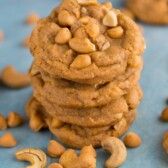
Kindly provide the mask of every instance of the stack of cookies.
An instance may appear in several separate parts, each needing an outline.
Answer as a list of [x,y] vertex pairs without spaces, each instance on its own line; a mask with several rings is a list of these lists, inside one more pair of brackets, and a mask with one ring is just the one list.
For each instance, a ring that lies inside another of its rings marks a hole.
[[49,17],[40,20],[37,26],[34,30],[31,36],[31,52],[34,57],[34,61],[31,67],[30,72],[33,88],[33,97],[29,103],[29,117],[36,115],[46,123],[51,131],[63,142],[70,147],[79,148],[91,144],[96,147],[100,146],[101,140],[107,136],[114,136],[119,137],[128,129],[135,118],[136,114],[136,110],[142,97],[142,92],[138,83],[143,63],[142,56],[145,46],[145,42],[139,29],[133,21],[113,8],[110,2],[102,3],[98,3],[97,0],[63,0],[61,4],[53,10]]

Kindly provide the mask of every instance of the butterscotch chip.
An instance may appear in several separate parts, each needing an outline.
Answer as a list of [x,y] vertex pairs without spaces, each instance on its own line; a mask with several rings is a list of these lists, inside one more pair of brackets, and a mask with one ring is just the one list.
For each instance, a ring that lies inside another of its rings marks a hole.
[[110,11],[104,16],[103,20],[103,24],[106,26],[113,27],[117,26],[118,23],[117,16],[112,10]]
[[91,57],[90,56],[85,54],[86,55],[78,55],[75,59],[70,66],[72,68],[78,69],[82,69],[90,65],[91,63]]
[[47,148],[47,153],[50,157],[57,158],[61,156],[65,151],[67,149],[63,148],[65,147],[61,145],[61,144],[54,140],[51,140],[49,143],[48,147]]
[[0,41],[3,41],[4,39],[4,35],[2,31],[0,29]]
[[24,43],[22,43],[24,47],[29,47],[30,45],[30,36],[27,36],[23,42]]
[[56,43],[63,44],[67,43],[71,38],[72,37],[71,33],[68,28],[63,28],[59,30],[58,34],[57,34],[55,39]]
[[39,19],[39,16],[35,13],[34,12],[30,13],[27,17],[26,22],[28,25],[36,24]]
[[108,36],[115,39],[117,38],[121,38],[123,36],[124,32],[123,28],[120,26],[116,26],[118,27],[112,28],[108,30],[107,31]]
[[15,127],[19,126],[24,123],[24,119],[18,114],[14,112],[10,112],[8,116],[8,118],[7,123],[9,127]]
[[135,148],[140,146],[142,144],[142,140],[141,139],[136,133],[130,132],[125,136],[125,137],[123,141],[126,146],[131,148]]
[[8,132],[5,133],[5,134],[0,137],[0,147],[8,148],[15,147],[17,144],[17,142],[15,138],[12,133]]
[[167,107],[162,111],[161,116],[161,120],[167,122],[168,122],[168,107]]

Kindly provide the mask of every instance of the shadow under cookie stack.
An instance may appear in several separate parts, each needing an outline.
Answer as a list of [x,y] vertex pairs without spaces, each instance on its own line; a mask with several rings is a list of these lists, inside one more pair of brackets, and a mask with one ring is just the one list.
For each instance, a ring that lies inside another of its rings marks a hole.
[[[33,97],[29,102],[27,106],[27,111],[30,118],[30,125],[36,132],[43,127],[48,126],[50,130],[57,138],[70,147],[77,148],[92,144],[95,147],[99,147],[103,138],[110,136],[114,136],[119,137],[127,131],[136,116],[136,110],[142,97],[142,92],[138,82],[143,64],[142,55],[145,47],[145,43],[141,33],[137,25],[129,18],[113,8],[110,2],[103,3],[99,3],[95,0],[63,0],[61,4],[53,10],[49,17],[40,19],[31,36],[31,44],[30,48],[31,52],[34,57],[34,61],[31,67],[30,72],[33,88]],[[33,118],[36,118],[40,124],[34,124]]]

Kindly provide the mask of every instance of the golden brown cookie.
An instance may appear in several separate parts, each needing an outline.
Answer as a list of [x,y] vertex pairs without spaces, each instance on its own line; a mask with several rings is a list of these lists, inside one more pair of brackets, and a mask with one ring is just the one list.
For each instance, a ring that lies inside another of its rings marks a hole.
[[[84,84],[103,84],[114,79],[125,72],[128,67],[135,68],[137,58],[141,56],[144,51],[145,43],[140,31],[136,24],[130,19],[113,8],[97,2],[95,5],[80,5],[77,0],[64,0],[51,14],[48,18],[42,19],[39,21],[37,26],[34,30],[31,37],[31,44],[30,49],[35,58],[35,63],[41,68],[48,73],[51,78],[62,78]],[[123,34],[119,35],[114,34],[113,28],[117,27],[118,25],[123,30]],[[59,37],[66,37],[63,42],[58,41]],[[62,26],[67,29],[62,30]]]
[[[95,147],[100,147],[102,139],[108,136],[112,136],[119,137],[125,133],[129,128],[136,116],[136,110],[131,110],[127,116],[128,117],[125,117],[117,123],[116,124],[109,127],[95,128],[90,128],[90,129],[90,131],[88,130],[86,131],[87,128],[73,128],[76,126],[72,126],[68,124],[66,124],[59,128],[55,128],[51,127],[50,122],[48,122],[49,128],[52,133],[60,140],[65,144],[70,147],[75,148],[81,148],[84,146],[92,144]],[[89,135],[89,133],[90,133],[92,134]]]
[[[47,115],[46,111],[36,100],[32,98],[27,105],[28,109],[30,110],[29,112],[30,116],[34,111],[35,110],[44,119],[49,127],[50,131],[57,136],[57,138],[70,147],[77,148],[81,148],[86,145],[91,144],[95,147],[99,147],[103,138],[107,136],[114,136],[119,137],[124,133],[125,133],[132,123],[136,116],[136,110],[131,110],[127,113],[125,113],[121,119],[117,122],[111,125],[106,125],[102,127],[82,127],[75,125],[64,123],[54,126],[53,127],[52,120],[55,118],[52,118],[48,115]],[[33,107],[37,106],[36,107],[36,108]]]
[[39,93],[48,100],[54,103],[55,104],[62,106],[73,107],[92,107],[105,105],[109,103],[113,100],[117,99],[122,96],[128,93],[137,83],[140,77],[140,70],[138,71],[128,69],[128,70],[124,75],[120,76],[114,80],[105,84],[101,85],[85,85],[79,84],[75,82],[69,81],[62,79],[58,79],[60,78],[54,79],[47,76],[49,75],[39,69],[33,63],[33,65],[30,71],[31,78],[33,87],[35,91]]
[[[43,96],[36,92],[34,92],[34,95],[39,102],[45,107],[47,113],[51,116],[55,117],[59,120],[63,122],[64,122],[81,126],[102,126],[118,122],[123,116],[125,112],[126,113],[127,113],[131,107],[131,106],[136,108],[139,104],[142,97],[142,92],[140,87],[138,86],[137,86],[129,92],[127,96],[127,98],[123,97],[121,97],[113,101],[106,105],[97,107],[86,108],[80,107],[82,108],[71,108],[60,106],[51,102],[43,97]],[[127,102],[126,100],[128,100],[128,104]]]
[[133,13],[134,13],[136,17],[142,21],[147,23],[158,24],[168,24],[168,1],[166,0],[127,0],[126,2],[129,9],[131,9]]

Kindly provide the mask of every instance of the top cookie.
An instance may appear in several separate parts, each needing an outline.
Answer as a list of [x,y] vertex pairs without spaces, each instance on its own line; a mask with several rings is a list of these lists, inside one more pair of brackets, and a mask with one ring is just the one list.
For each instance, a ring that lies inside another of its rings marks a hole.
[[144,51],[145,43],[140,31],[136,24],[130,19],[113,8],[110,3],[99,3],[95,0],[65,0],[56,8],[55,8],[48,18],[41,19],[38,23],[31,36],[31,44],[30,49],[35,58],[35,63],[48,73],[51,77],[58,78],[62,78],[85,84],[101,84],[112,80],[117,76],[123,74],[128,66],[132,68],[136,67],[137,63],[137,59]]
[[155,24],[168,24],[168,1],[166,0],[127,0],[127,5],[133,12],[136,16],[136,17],[145,22]]

